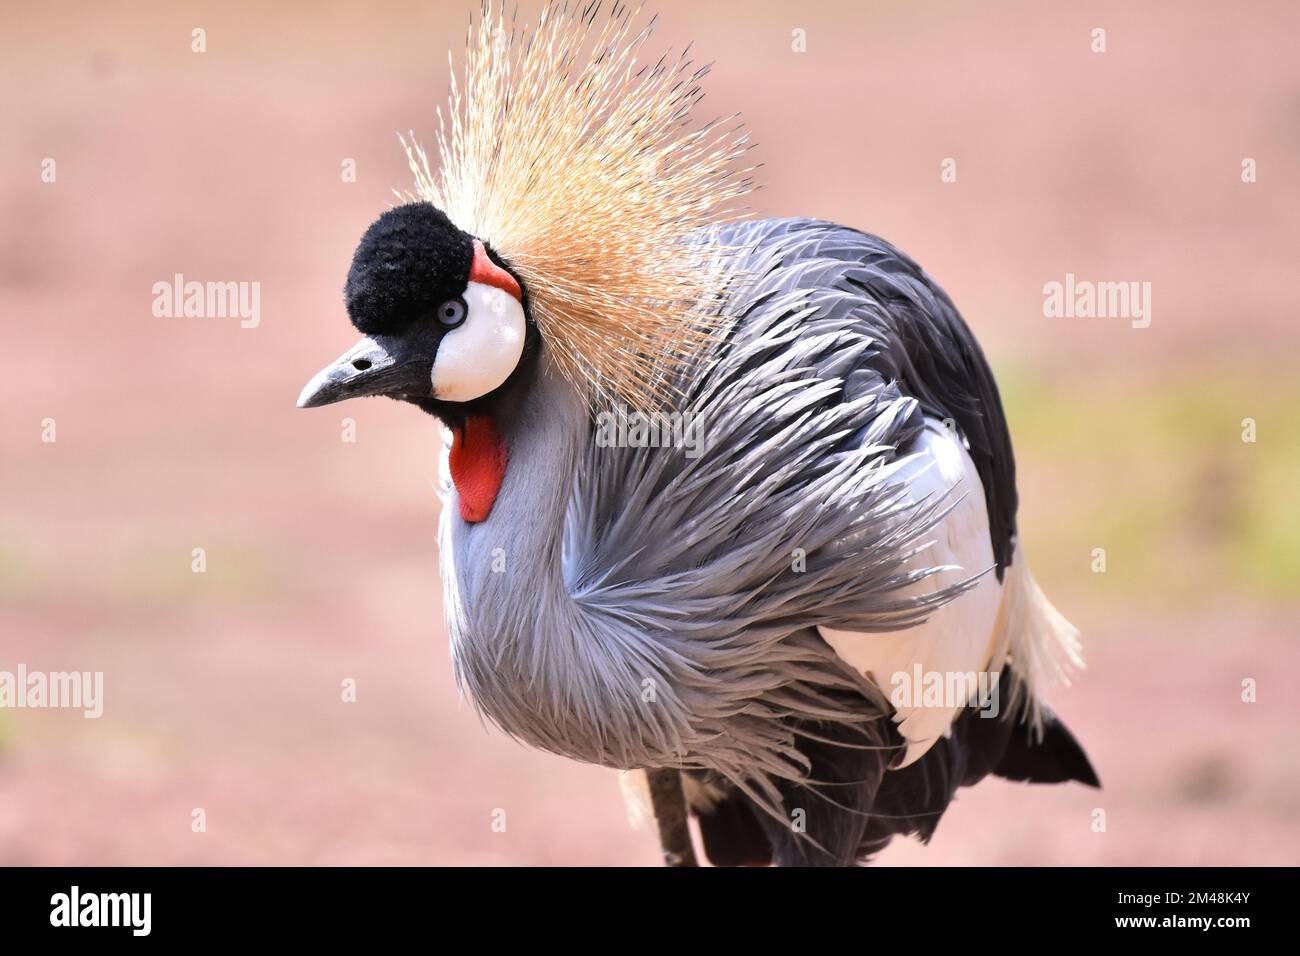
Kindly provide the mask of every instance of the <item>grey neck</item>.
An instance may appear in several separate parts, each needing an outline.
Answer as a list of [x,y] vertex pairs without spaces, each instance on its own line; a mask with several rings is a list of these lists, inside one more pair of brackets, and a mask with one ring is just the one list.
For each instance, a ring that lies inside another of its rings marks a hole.
[[461,606],[473,619],[476,640],[518,639],[518,627],[534,622],[540,609],[572,609],[562,567],[565,518],[574,483],[576,466],[589,432],[588,411],[580,395],[543,357],[531,387],[501,415],[496,424],[506,443],[508,459],[504,478],[488,518],[476,524],[465,523],[451,506],[444,518],[443,547],[451,546],[452,568],[444,555],[444,575],[453,574]]

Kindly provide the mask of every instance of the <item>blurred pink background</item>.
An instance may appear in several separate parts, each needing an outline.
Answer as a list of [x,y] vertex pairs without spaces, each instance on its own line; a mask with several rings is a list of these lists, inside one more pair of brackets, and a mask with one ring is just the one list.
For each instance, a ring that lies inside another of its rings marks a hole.
[[[339,292],[356,239],[410,180],[395,132],[410,129],[428,143],[447,88],[446,50],[459,46],[473,2],[13,5],[0,38],[0,306],[7,345],[0,424],[0,669],[103,670],[106,712],[98,721],[67,711],[0,711],[0,864],[656,864],[654,835],[629,830],[614,773],[524,749],[483,727],[452,682],[437,574],[436,423],[411,409],[381,400],[304,413],[293,406],[303,382],[353,341]],[[981,338],[1004,388],[1021,470],[1021,529],[1042,585],[1085,635],[1091,668],[1051,700],[1090,752],[1106,788],[1016,786],[991,780],[960,794],[930,847],[899,841],[880,857],[883,864],[1227,864],[1300,862],[1300,588],[1300,377],[1296,376],[1300,121],[1299,8],[1290,3],[802,3],[658,3],[661,47],[691,40],[715,66],[705,107],[746,117],[764,164],[755,213],[817,215],[880,233],[917,258],[947,289]],[[1152,282],[1152,324],[1044,318],[1042,286],[1070,272],[1084,279]],[[151,286],[180,272],[188,279],[261,282],[261,326],[242,330],[237,319],[155,319]],[[1258,680],[1258,702],[1241,702],[1242,679]],[[208,572],[191,573],[191,550],[205,548]],[[357,442],[341,441],[342,417],[356,418]],[[1258,182],[1242,183],[1242,159],[1257,160]],[[1093,548],[1107,549],[1107,572],[1092,573]],[[190,52],[193,28],[206,30],[206,53]],[[1106,29],[1107,52],[1090,51],[1094,27]],[[192,809],[206,810],[207,832],[191,832]],[[1245,417],[1257,420],[1258,441],[1240,440]],[[957,160],[957,182],[939,179],[947,157]],[[56,160],[57,182],[41,182],[44,159]],[[347,678],[357,681],[357,703],[339,699]],[[57,442],[41,442],[45,418],[56,420]],[[794,29],[806,30],[806,53],[791,51]],[[1106,832],[1092,832],[1093,809],[1106,810]]]

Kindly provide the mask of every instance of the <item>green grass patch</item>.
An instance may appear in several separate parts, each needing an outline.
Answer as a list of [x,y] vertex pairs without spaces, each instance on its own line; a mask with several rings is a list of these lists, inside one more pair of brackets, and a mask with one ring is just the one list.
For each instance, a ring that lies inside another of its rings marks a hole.
[[[1300,385],[1232,369],[1216,371],[1214,378],[1181,372],[1139,381],[1109,381],[1093,386],[1050,381],[1013,370],[1000,376],[1021,474],[1022,494],[1021,528],[1037,566],[1045,563],[1067,579],[1090,573],[1092,548],[1106,548],[1107,573],[1094,584],[1116,594],[1197,603],[1233,593],[1293,603],[1300,593]],[[1242,441],[1245,418],[1255,419],[1255,442]]]

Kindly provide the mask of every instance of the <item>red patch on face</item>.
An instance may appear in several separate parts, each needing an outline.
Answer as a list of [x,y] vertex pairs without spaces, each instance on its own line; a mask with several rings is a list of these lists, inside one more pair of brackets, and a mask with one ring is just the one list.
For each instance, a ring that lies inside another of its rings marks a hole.
[[483,415],[468,416],[465,427],[453,429],[453,442],[449,457],[449,469],[458,494],[460,515],[465,522],[476,523],[486,519],[493,505],[504,476],[507,462],[507,448],[496,427],[494,417]]
[[477,239],[473,239],[474,252],[469,281],[485,284],[505,291],[522,303],[522,294],[519,284],[509,272],[496,264],[487,253],[483,243]]

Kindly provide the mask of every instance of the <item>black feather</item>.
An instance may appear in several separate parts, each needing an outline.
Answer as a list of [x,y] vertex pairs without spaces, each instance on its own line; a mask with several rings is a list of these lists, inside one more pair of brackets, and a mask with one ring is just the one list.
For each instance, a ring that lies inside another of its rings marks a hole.
[[1037,783],[1056,783],[1075,781],[1097,788],[1101,786],[1098,776],[1081,747],[1067,728],[1044,705],[1041,740],[1025,725],[1014,728],[1004,753],[993,772],[997,775],[1010,780]]
[[473,260],[472,238],[452,224],[447,216],[428,202],[401,205],[382,214],[367,230],[356,249],[344,288],[346,308],[355,327],[365,334],[396,334],[414,321],[430,316],[440,303],[465,292]]
[[696,808],[705,854],[714,866],[760,866],[773,862],[770,844],[749,801],[733,789],[706,809]]
[[[693,806],[699,817],[707,856],[716,865],[750,865],[769,861],[781,866],[847,866],[883,850],[895,836],[914,836],[927,843],[959,788],[974,785],[990,773],[1032,783],[1060,783],[1072,780],[1099,787],[1097,776],[1078,744],[1056,717],[1044,708],[1042,741],[1033,736],[1020,711],[1004,708],[994,717],[983,717],[978,710],[968,709],[953,723],[952,734],[937,741],[919,760],[901,769],[888,769],[890,761],[906,745],[891,720],[877,722],[879,738],[870,742],[843,726],[797,723],[800,751],[809,760],[808,785],[778,784],[791,823],[775,819],[758,809],[738,790],[707,775],[702,775],[725,794],[711,812]],[[869,704],[848,694],[840,705],[863,708]],[[795,811],[801,810],[805,830],[797,833],[793,825]],[[1019,678],[1007,667],[1002,676],[1009,689]]]

